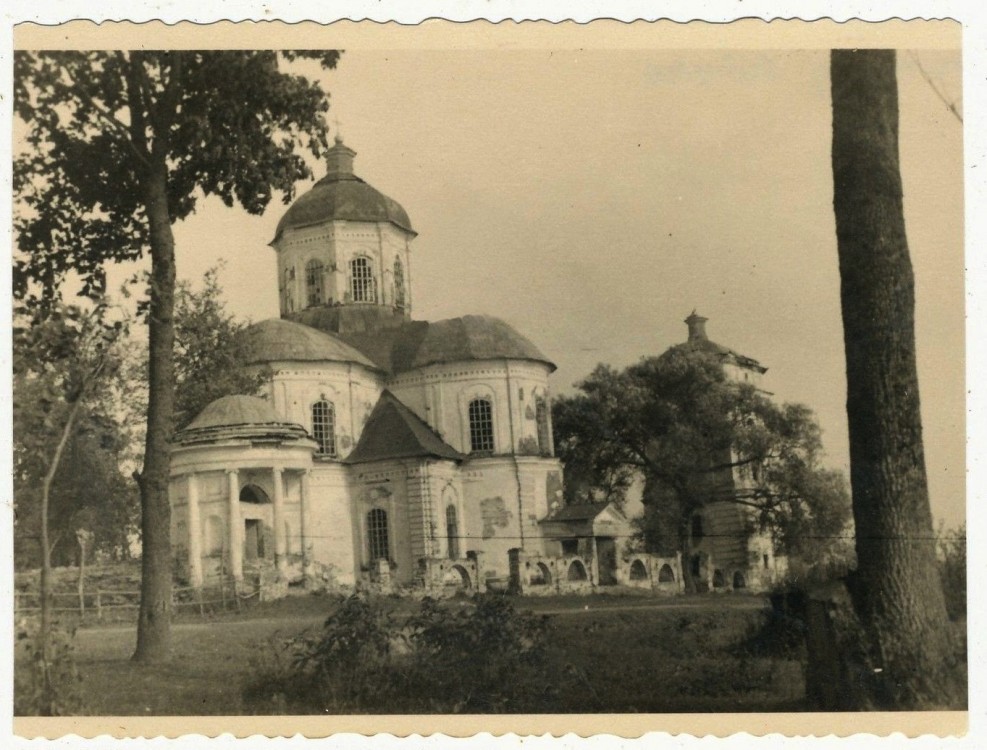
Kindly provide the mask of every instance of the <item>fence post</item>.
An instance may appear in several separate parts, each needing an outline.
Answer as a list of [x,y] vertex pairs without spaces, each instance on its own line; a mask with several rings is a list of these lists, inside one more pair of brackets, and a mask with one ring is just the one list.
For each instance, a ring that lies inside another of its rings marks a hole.
[[99,588],[97,588],[95,596],[95,604],[97,620],[102,622],[101,592]]
[[202,588],[197,586],[196,591],[196,596],[200,613],[200,617],[205,618],[204,604],[203,603]]
[[227,602],[225,580],[225,575],[221,571],[220,578],[221,599],[222,605],[222,611],[225,612],[227,607]]

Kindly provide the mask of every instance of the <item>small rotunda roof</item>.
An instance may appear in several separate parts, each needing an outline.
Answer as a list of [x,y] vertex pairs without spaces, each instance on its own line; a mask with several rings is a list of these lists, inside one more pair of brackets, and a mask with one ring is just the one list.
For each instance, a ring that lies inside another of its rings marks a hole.
[[247,363],[254,364],[281,361],[329,361],[359,364],[370,369],[381,369],[356,348],[330,334],[300,323],[282,319],[270,319],[248,326],[244,332]]
[[206,406],[188,426],[187,430],[203,428],[247,424],[271,424],[280,422],[271,404],[262,398],[246,395],[232,395],[219,398]]
[[271,404],[261,398],[247,395],[232,395],[219,398],[206,406],[189,425],[175,435],[174,442],[184,446],[234,439],[242,439],[254,442],[278,442],[303,440],[307,438],[305,430],[299,425],[282,421],[277,415]]

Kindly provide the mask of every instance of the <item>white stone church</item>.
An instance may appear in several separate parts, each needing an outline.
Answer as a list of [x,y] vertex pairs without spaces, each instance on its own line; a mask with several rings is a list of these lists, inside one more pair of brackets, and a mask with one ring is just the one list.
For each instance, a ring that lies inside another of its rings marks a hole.
[[410,585],[421,577],[423,560],[459,561],[452,571],[472,586],[508,575],[508,549],[552,550],[541,524],[561,502],[561,467],[553,452],[548,378],[555,366],[534,344],[500,319],[480,315],[430,322],[412,320],[413,227],[404,208],[353,174],[354,152],[338,139],[328,154],[328,174],[292,204],[281,220],[271,245],[276,250],[281,318],[261,322],[248,329],[252,364],[268,367],[273,375],[262,398],[235,395],[213,402],[174,438],[171,461],[172,535],[180,568],[187,563],[187,578],[196,585],[222,571],[240,580],[246,571],[272,566],[287,581],[313,577],[344,585],[382,576]]
[[[502,585],[519,566],[532,590],[560,576],[575,586],[654,580],[654,588],[680,586],[682,561],[621,557],[632,530],[627,518],[613,505],[562,508],[562,466],[554,456],[548,379],[555,366],[534,344],[502,320],[478,314],[432,322],[412,320],[413,226],[404,208],[353,174],[354,152],[338,139],[327,155],[328,173],[287,209],[270,244],[276,252],[281,317],[248,328],[250,363],[271,373],[262,397],[232,395],[213,402],[173,439],[171,459],[172,536],[177,568],[196,587],[221,575],[309,585],[344,586],[375,582],[406,587],[444,581],[475,589]],[[734,567],[747,565],[747,549],[729,556]]]

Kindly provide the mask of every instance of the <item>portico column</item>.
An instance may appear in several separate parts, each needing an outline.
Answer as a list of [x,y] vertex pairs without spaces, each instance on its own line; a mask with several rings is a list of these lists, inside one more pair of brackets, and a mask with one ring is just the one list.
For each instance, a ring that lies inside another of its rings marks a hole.
[[286,542],[284,520],[284,501],[283,470],[280,466],[272,468],[274,490],[273,505],[273,516],[275,551],[275,565],[280,573],[285,573],[287,563],[285,554]]
[[229,529],[230,571],[236,581],[242,581],[243,575],[242,557],[243,553],[241,535],[242,522],[240,518],[239,505],[239,498],[240,490],[239,485],[238,470],[232,469],[227,471],[229,492],[228,501]]
[[302,471],[300,478],[300,531],[302,556],[303,574],[306,578],[310,575],[310,567],[311,563],[309,547],[308,533],[309,527],[307,515],[308,514],[310,498],[310,475],[308,469]]
[[202,554],[201,545],[201,531],[198,498],[198,479],[196,474],[193,472],[186,475],[187,487],[187,519],[188,541],[189,569],[190,584],[194,587],[201,587],[203,583]]

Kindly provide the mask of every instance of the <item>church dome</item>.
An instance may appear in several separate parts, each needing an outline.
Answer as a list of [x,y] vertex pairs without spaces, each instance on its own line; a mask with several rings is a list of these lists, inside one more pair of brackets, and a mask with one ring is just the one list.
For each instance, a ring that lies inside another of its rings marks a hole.
[[370,359],[353,347],[330,334],[302,324],[283,319],[269,319],[249,326],[244,333],[246,345],[246,359],[248,363],[255,364],[279,361],[310,361],[355,363],[371,369],[380,369]]
[[232,395],[217,399],[206,406],[188,426],[175,435],[174,443],[181,447],[232,440],[249,440],[253,443],[282,443],[307,439],[307,432],[299,425],[285,422],[278,417],[271,404],[261,398],[245,395]]
[[413,348],[413,353],[406,362],[398,363],[398,370],[418,368],[433,364],[483,360],[508,359],[539,361],[548,365],[554,370],[554,364],[529,340],[504,321],[494,317],[483,315],[468,315],[462,317],[428,323],[420,339]]
[[390,223],[408,232],[414,233],[409,217],[403,207],[353,174],[352,167],[354,152],[343,144],[337,137],[335,146],[327,153],[328,173],[309,190],[294,201],[279,222],[273,243],[278,241],[286,230],[314,225],[335,220],[342,220],[377,223]]
[[188,426],[186,430],[214,427],[249,424],[271,424],[280,422],[271,404],[265,400],[257,397],[245,395],[233,395],[220,398],[208,404]]

